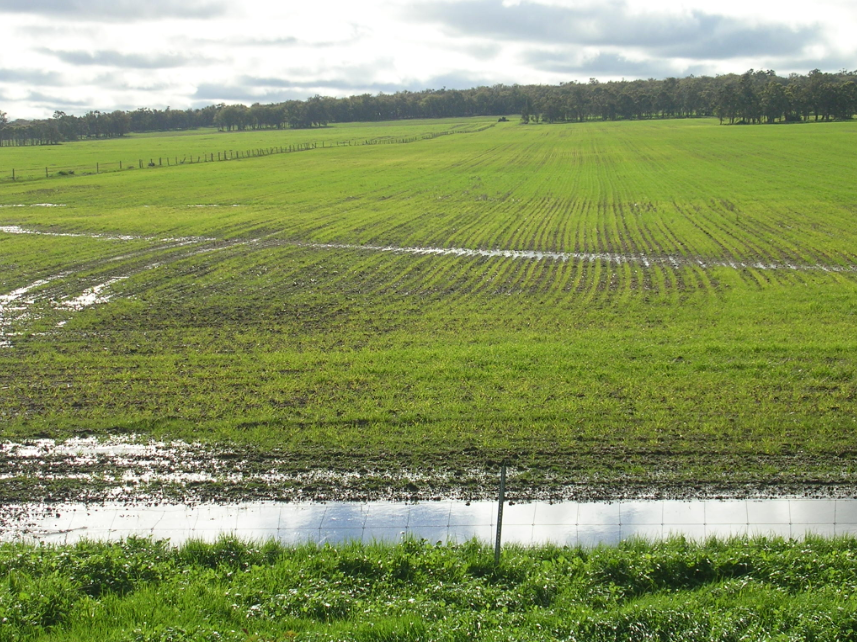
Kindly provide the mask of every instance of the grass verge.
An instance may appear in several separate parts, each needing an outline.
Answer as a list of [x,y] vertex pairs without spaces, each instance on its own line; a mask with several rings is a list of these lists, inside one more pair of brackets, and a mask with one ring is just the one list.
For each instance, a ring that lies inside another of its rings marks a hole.
[[505,549],[500,566],[494,566],[491,548],[474,541],[455,546],[408,540],[396,545],[284,546],[274,542],[256,543],[224,538],[212,544],[192,542],[176,548],[150,539],[130,539],[117,543],[82,542],[74,546],[0,545],[0,640],[92,640],[140,642],[330,640],[610,640],[857,640],[857,540],[810,538],[799,541],[760,538],[694,543],[679,538],[653,543],[638,540],[596,549],[545,547]]

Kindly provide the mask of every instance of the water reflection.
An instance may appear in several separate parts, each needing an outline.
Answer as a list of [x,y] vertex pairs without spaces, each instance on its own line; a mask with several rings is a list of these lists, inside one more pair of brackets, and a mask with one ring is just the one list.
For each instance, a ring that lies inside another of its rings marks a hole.
[[[497,504],[489,501],[465,503],[450,501],[412,504],[386,502],[306,504],[265,502],[227,505],[186,505],[132,506],[113,504],[90,506],[75,504],[46,507],[5,507],[4,512],[18,511],[16,519],[4,519],[0,531],[1,539],[36,539],[48,542],[73,542],[83,538],[114,540],[132,535],[150,535],[180,543],[191,538],[213,540],[225,533],[253,539],[273,538],[286,543],[398,540],[407,535],[434,541],[464,541],[474,537],[487,541],[494,538]],[[653,501],[532,503],[509,505],[504,510],[503,543],[530,544],[552,542],[557,544],[593,546],[600,543],[611,544],[632,537],[655,539],[678,533],[695,540],[715,536],[767,534],[798,538],[812,532],[823,535],[857,534],[857,500],[772,499],[766,500]]]

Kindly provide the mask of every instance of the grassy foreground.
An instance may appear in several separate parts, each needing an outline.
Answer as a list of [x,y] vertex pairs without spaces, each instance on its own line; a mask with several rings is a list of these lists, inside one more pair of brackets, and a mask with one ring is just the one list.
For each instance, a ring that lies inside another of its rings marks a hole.
[[771,640],[857,640],[857,541],[849,539],[785,541],[778,539],[738,539],[697,544],[678,539],[657,543],[637,541],[591,550],[550,547],[505,549],[500,567],[494,567],[491,548],[472,542],[462,545],[436,545],[412,540],[396,545],[365,545],[284,547],[276,543],[256,544],[225,538],[214,544],[192,542],[176,548],[148,539],[132,539],[114,544],[88,543],[59,547],[3,544],[0,548],[0,640],[180,642],[319,640],[389,641],[472,640],[704,641]]
[[[0,223],[64,236],[0,233],[0,294],[29,286],[24,312],[0,314],[11,347],[0,347],[0,418],[4,438],[132,434],[238,444],[264,451],[279,449],[300,466],[355,461],[354,468],[430,465],[464,470],[509,456],[533,471],[532,485],[560,479],[688,484],[781,482],[855,484],[854,446],[857,427],[857,152],[855,123],[770,127],[718,127],[715,121],[622,122],[530,127],[476,121],[332,127],[317,134],[332,141],[450,130],[469,132],[402,144],[337,146],[235,161],[5,183],[0,190]],[[111,154],[125,144],[131,157],[195,146],[209,133],[110,141]],[[424,247],[566,253],[561,257],[420,254]],[[99,143],[80,143],[56,150],[15,148],[37,166],[51,153],[69,160],[75,149],[93,159]],[[111,301],[72,311],[65,303],[104,283]],[[223,134],[216,146],[230,150],[263,135]],[[306,132],[271,132],[270,146],[296,143]]]

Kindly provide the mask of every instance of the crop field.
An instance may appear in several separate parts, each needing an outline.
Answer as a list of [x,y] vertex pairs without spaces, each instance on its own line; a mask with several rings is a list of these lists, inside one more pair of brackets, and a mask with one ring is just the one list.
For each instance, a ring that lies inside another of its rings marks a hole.
[[[0,150],[0,168],[144,158],[319,143],[305,152],[81,175],[0,182],[0,419],[5,440],[86,436],[184,440],[235,457],[251,468],[291,473],[317,468],[342,473],[338,482],[305,484],[306,497],[335,495],[344,478],[366,492],[431,498],[456,488],[482,494],[484,473],[508,458],[512,497],[849,492],[856,487],[857,375],[857,122],[760,127],[719,127],[716,120],[528,125],[464,119],[328,127],[317,131],[192,133]],[[57,481],[18,478],[8,471],[1,493],[7,499],[60,492]]]

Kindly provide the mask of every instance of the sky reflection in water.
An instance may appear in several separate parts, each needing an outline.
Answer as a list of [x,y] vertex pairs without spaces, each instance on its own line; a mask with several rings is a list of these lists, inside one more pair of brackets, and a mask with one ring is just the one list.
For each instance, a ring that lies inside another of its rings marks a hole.
[[[407,535],[435,542],[464,541],[474,537],[491,542],[496,531],[497,503],[488,501],[466,503],[449,501],[411,504],[384,502],[307,504],[266,502],[224,505],[194,505],[129,506],[118,504],[91,506],[70,504],[30,511],[29,518],[12,525],[8,522],[0,529],[0,539],[36,538],[46,542],[73,542],[83,538],[113,540],[132,535],[149,535],[179,544],[189,539],[214,540],[222,534],[234,534],[247,539],[276,539],[284,543],[398,540]],[[825,535],[857,534],[857,499],[774,499],[770,500],[717,500],[695,501],[649,500],[602,503],[538,502],[504,506],[503,543],[527,544],[551,542],[562,545],[583,545],[612,544],[634,536],[652,539],[678,533],[694,539],[716,536],[767,534],[798,538],[810,533]]]

